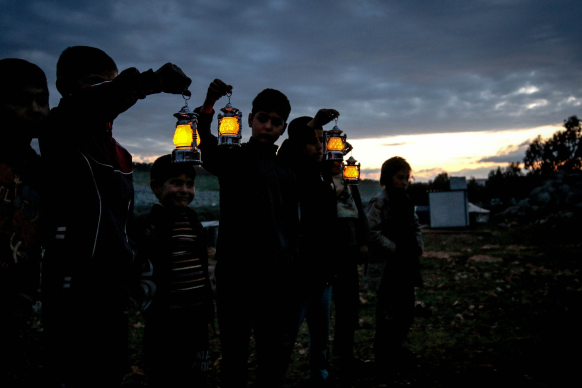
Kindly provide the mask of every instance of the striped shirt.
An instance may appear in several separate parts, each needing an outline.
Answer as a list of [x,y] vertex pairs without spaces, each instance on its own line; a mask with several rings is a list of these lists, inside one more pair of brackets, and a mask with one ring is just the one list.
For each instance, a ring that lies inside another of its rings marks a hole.
[[205,300],[207,293],[205,286],[207,273],[206,273],[204,264],[198,254],[199,250],[200,238],[194,230],[187,214],[181,214],[174,220],[171,241],[171,262],[169,266],[171,272],[169,275],[169,296],[168,300],[170,308],[180,308],[201,305]]

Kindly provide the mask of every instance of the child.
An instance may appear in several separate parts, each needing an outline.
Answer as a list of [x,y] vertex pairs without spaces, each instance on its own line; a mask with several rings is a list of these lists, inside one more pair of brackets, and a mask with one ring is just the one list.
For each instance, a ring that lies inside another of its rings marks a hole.
[[152,282],[155,286],[155,294],[144,315],[146,320],[144,340],[146,361],[152,386],[159,387],[205,386],[208,345],[208,323],[213,317],[212,291],[208,275],[208,260],[205,233],[195,211],[188,206],[194,198],[194,181],[196,173],[193,165],[186,163],[172,163],[170,155],[164,155],[156,160],[151,169],[151,188],[159,201],[141,221],[137,236],[138,246],[137,250],[139,261],[145,263],[149,260],[153,268]]
[[368,241],[369,229],[358,186],[345,185],[342,168],[342,163],[336,161],[328,163],[333,179],[337,203],[337,219],[334,230],[334,240],[342,242],[342,247],[337,256],[338,267],[337,274],[333,282],[333,298],[335,306],[335,320],[333,349],[334,363],[338,370],[341,381],[349,385],[350,381],[357,377],[364,362],[354,356],[354,346],[355,332],[359,319],[360,294],[358,265],[367,261],[368,257]]
[[335,192],[329,171],[324,171],[323,154],[323,126],[340,115],[334,109],[320,109],[314,119],[306,116],[294,119],[289,126],[289,137],[282,145],[278,155],[296,173],[300,199],[300,221],[302,238],[295,272],[300,308],[297,330],[307,321],[309,332],[309,385],[315,387],[327,386],[328,374],[327,366],[328,356],[328,342],[330,326],[330,312],[332,288],[331,284],[338,267],[334,236],[331,226],[337,222]]
[[273,89],[265,89],[254,98],[252,110],[248,117],[248,124],[252,129],[251,140],[239,147],[227,149],[218,147],[216,137],[211,134],[210,127],[215,102],[233,88],[216,79],[210,85],[205,102],[200,110],[198,128],[201,140],[200,146],[204,168],[218,177],[220,185],[220,222],[216,256],[217,310],[222,349],[221,388],[246,386],[251,328],[254,334],[258,367],[256,386],[272,388],[280,386],[284,378],[293,346],[292,337],[295,327],[297,307],[293,299],[292,271],[297,254],[298,234],[298,202],[294,174],[276,159],[277,146],[273,143],[284,133],[291,108],[285,94]]
[[2,349],[0,353],[0,387],[17,386],[14,376],[28,372],[26,366],[29,362],[23,356],[23,347],[22,334],[26,333],[28,320],[32,311],[32,303],[37,297],[37,290],[40,278],[41,243],[40,238],[40,159],[30,145],[32,138],[38,137],[38,133],[43,121],[49,112],[47,84],[45,74],[38,66],[21,59],[9,58],[0,60],[0,126],[0,311],[0,342]]
[[412,324],[414,316],[414,286],[422,286],[422,279],[420,274],[419,259],[424,247],[418,219],[414,211],[414,207],[406,192],[410,180],[411,168],[407,161],[400,157],[392,157],[382,164],[380,182],[384,189],[371,200],[367,208],[367,216],[371,232],[370,236],[371,254],[368,274],[370,286],[377,289],[376,333],[374,343],[376,363],[380,368],[393,368],[405,361],[409,353],[404,350],[402,345]]
[[118,74],[116,63],[103,51],[93,47],[77,46],[64,50],[57,63],[57,88],[63,97],[58,106],[49,113],[47,129],[39,139],[46,179],[43,199],[47,205],[46,248],[43,264],[43,311],[49,368],[61,384],[76,386],[113,387],[119,385],[125,373],[128,335],[127,320],[128,285],[136,276],[132,275],[134,257],[126,233],[126,225],[133,206],[132,165],[131,155],[112,137],[112,122],[118,115],[149,94],[164,92],[178,94],[183,93],[191,82],[177,66],[168,63],[156,71],[149,70],[141,73],[135,68],[127,69]]

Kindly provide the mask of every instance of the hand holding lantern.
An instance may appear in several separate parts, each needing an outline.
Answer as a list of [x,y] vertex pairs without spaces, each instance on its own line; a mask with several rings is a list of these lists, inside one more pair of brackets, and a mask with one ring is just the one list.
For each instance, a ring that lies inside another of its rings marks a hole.
[[177,118],[176,129],[173,139],[174,144],[177,148],[172,151],[172,162],[177,163],[188,162],[197,165],[201,165],[202,163],[200,150],[198,148],[200,141],[197,130],[197,119],[198,115],[190,110],[188,106],[188,98],[183,94],[185,105],[180,111],[173,115]]
[[242,124],[241,126],[242,113],[236,108],[231,105],[230,100],[232,93],[228,93],[229,102],[224,108],[220,109],[222,113],[218,115],[218,146],[231,147],[240,146],[242,137],[241,132]]

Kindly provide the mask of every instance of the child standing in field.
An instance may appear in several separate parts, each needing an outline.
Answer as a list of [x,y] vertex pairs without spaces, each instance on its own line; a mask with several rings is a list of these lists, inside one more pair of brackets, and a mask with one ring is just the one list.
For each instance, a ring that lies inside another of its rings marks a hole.
[[127,312],[129,297],[128,286],[139,277],[134,271],[134,253],[127,236],[126,229],[133,207],[132,160],[130,153],[113,138],[113,120],[145,96],[162,92],[176,94],[186,93],[191,80],[176,66],[168,62],[156,71],[150,70],[143,72],[131,67],[119,73],[115,62],[103,51],[93,47],[75,46],[64,50],[57,63],[57,88],[62,97],[57,107],[51,110],[39,139],[45,178],[43,196],[46,211],[44,219],[45,249],[42,268],[43,294],[43,315],[48,369],[60,385],[78,387],[114,387],[120,385],[127,368],[128,328]]
[[178,387],[205,386],[207,373],[208,323],[214,317],[211,286],[208,275],[208,259],[205,233],[195,211],[188,206],[194,198],[194,181],[196,174],[194,166],[188,163],[172,163],[170,155],[164,155],[156,160],[151,169],[151,188],[159,201],[146,216],[137,222],[138,226],[136,237],[139,261],[149,265],[151,278],[145,281],[146,299],[142,307],[146,307],[144,315],[146,320],[144,340],[147,371],[150,378],[150,387]]
[[414,287],[423,285],[420,273],[419,259],[424,247],[418,219],[415,213],[413,204],[406,192],[411,174],[411,168],[407,161],[400,157],[392,157],[382,164],[380,183],[385,188],[371,200],[366,210],[370,231],[370,242],[371,252],[368,270],[368,285],[377,290],[376,331],[374,343],[374,350],[377,366],[381,368],[393,368],[398,364],[405,360],[408,352],[402,346],[414,319]]

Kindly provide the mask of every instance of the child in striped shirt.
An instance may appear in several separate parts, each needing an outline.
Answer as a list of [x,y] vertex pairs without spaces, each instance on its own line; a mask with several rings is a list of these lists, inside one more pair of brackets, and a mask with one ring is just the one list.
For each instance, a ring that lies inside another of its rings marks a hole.
[[160,201],[138,224],[138,256],[140,261],[149,265],[151,278],[142,276],[142,285],[147,293],[143,305],[146,322],[144,340],[147,371],[150,381],[150,386],[165,387],[205,386],[208,348],[208,324],[213,318],[212,293],[208,275],[208,256],[204,231],[195,211],[189,205],[194,197],[194,181],[196,174],[194,166],[188,163],[171,163],[171,155],[164,155],[156,160],[151,169],[151,189]]

